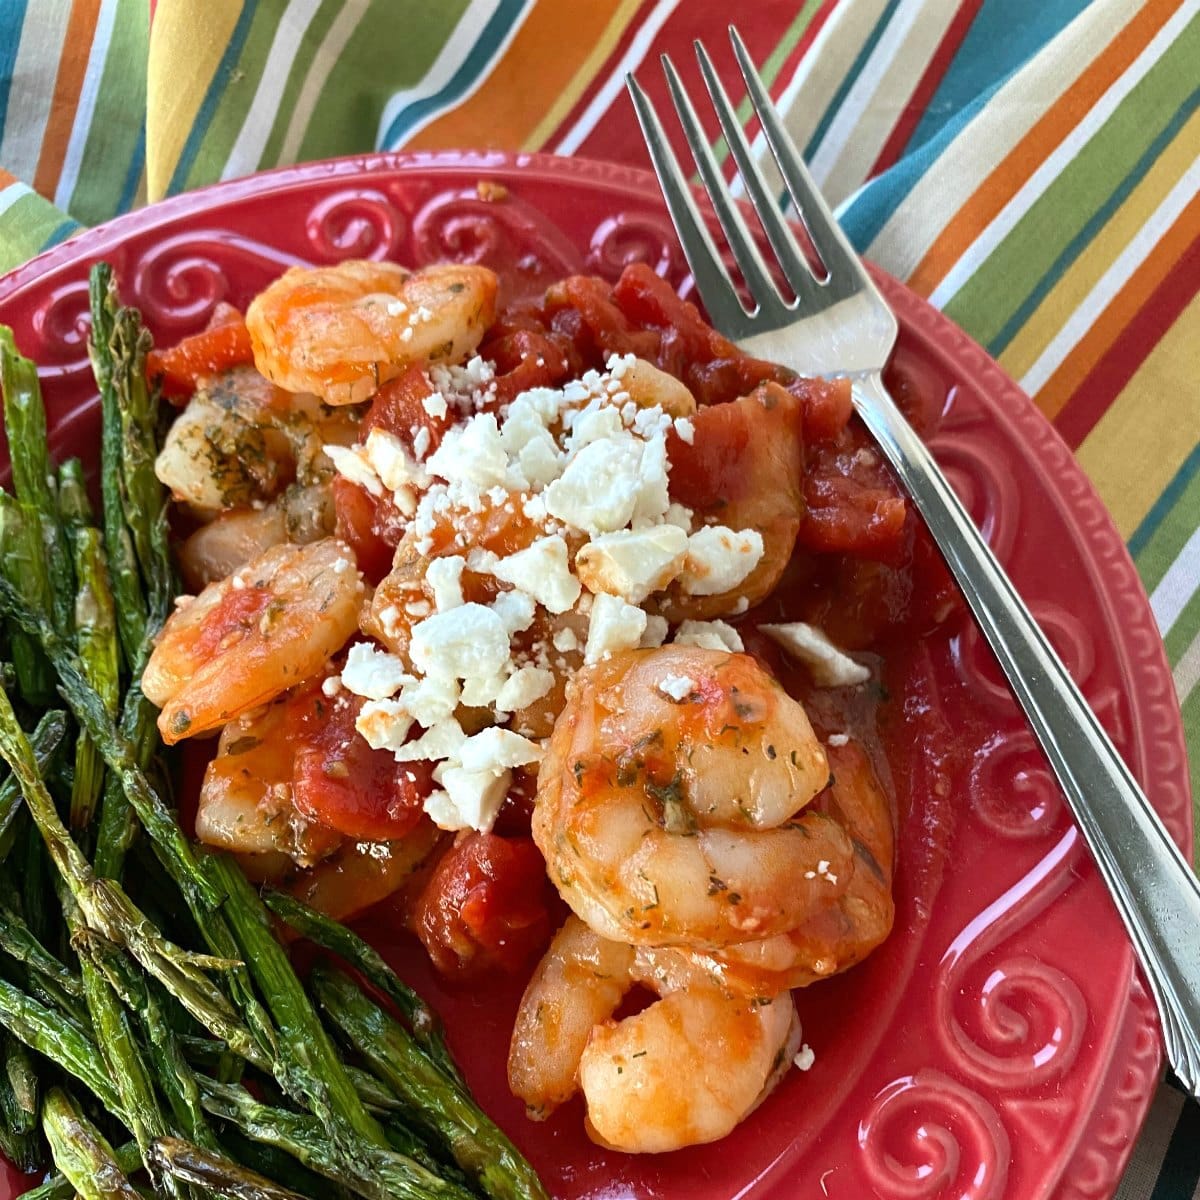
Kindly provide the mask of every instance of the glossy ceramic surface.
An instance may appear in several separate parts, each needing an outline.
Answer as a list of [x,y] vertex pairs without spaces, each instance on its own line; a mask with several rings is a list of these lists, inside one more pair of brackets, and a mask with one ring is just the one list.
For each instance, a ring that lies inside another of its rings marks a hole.
[[[722,1143],[647,1160],[603,1152],[585,1140],[577,1103],[543,1126],[528,1123],[504,1085],[503,1062],[519,987],[456,992],[434,983],[415,948],[378,916],[364,928],[445,1014],[452,1044],[483,1102],[537,1164],[557,1197],[883,1197],[896,1200],[1019,1200],[1111,1197],[1159,1077],[1161,1058],[1154,1016],[1119,923],[1046,768],[988,653],[972,626],[906,648],[889,664],[887,718],[902,812],[895,932],[887,944],[856,971],[796,995],[815,1066],[792,1075],[753,1117]],[[86,233],[0,280],[0,320],[13,326],[21,349],[42,363],[54,452],[95,458],[99,423],[85,351],[87,267],[99,257],[114,263],[125,301],[139,305],[157,337],[167,343],[202,326],[220,299],[241,305],[287,265],[369,255],[418,264],[450,257],[494,264],[519,289],[536,289],[569,272],[589,271],[613,277],[630,261],[646,260],[686,290],[685,267],[651,176],[622,167],[536,157],[442,155],[345,160],[285,170],[179,197]],[[1073,458],[1032,404],[965,334],[892,280],[880,280],[903,325],[891,381],[930,396],[943,415],[933,442],[937,455],[1176,838],[1187,839],[1190,812],[1185,754],[1172,682],[1143,590],[1116,530]]]

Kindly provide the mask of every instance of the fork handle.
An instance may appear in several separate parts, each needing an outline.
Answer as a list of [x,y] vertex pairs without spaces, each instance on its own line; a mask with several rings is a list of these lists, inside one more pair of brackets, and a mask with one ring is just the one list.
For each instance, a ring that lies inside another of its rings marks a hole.
[[1180,1079],[1193,1095],[1200,1093],[1200,884],[1065,668],[930,453],[889,396],[877,372],[853,378],[854,404],[925,520],[1046,755],[1132,939],[1160,1011],[1168,1058]]

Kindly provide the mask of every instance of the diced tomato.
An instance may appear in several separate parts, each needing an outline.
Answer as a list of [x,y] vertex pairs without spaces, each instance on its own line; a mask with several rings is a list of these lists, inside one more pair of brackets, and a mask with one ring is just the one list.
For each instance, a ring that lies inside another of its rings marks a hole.
[[334,477],[332,485],[335,514],[335,532],[352,550],[359,568],[373,585],[378,584],[391,569],[394,547],[376,532],[379,503],[365,488],[339,475]]
[[548,887],[544,862],[533,840],[525,837],[505,838],[491,833],[471,833],[446,852],[417,901],[414,915],[416,931],[438,969],[445,975],[474,976],[493,969],[517,973],[547,944],[550,931]]
[[421,820],[423,800],[434,790],[430,763],[399,764],[387,750],[373,750],[354,727],[363,699],[342,694],[331,701],[318,688],[297,701],[305,706],[298,712],[293,780],[293,802],[300,813],[357,840],[388,841],[402,838]]
[[428,431],[429,441],[421,457],[436,450],[454,418],[449,411],[439,416],[428,411],[423,402],[436,393],[422,364],[414,364],[398,376],[383,384],[376,393],[361,425],[360,439],[364,440],[372,429],[379,428],[394,435],[402,441],[411,454],[416,452],[415,441],[422,429]]
[[521,329],[508,334],[480,349],[484,356],[495,364],[497,372],[493,405],[498,407],[511,402],[517,395],[532,388],[557,386],[571,376],[574,355],[568,339],[536,331]]
[[789,391],[800,399],[802,406],[803,422],[806,441],[812,444],[833,440],[845,429],[853,413],[850,381],[845,379],[833,380],[800,377],[787,385]]
[[219,305],[208,328],[202,332],[183,339],[174,347],[152,350],[147,358],[147,376],[150,380],[159,379],[164,393],[174,403],[182,402],[194,392],[201,378],[253,360],[251,340],[242,313],[231,306]]

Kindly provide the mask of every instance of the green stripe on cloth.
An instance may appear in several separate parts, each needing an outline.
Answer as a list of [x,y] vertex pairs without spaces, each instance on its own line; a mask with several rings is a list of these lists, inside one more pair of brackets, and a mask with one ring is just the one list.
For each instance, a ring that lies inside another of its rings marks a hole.
[[1147,590],[1153,590],[1173,557],[1169,550],[1158,575],[1151,575],[1152,567],[1149,559],[1143,566],[1143,556],[1151,551],[1163,526],[1168,520],[1171,514],[1178,511],[1188,529],[1174,534],[1178,539],[1174,549],[1176,554],[1195,525],[1195,513],[1200,511],[1200,492],[1196,493],[1189,513],[1188,509],[1178,510],[1181,495],[1192,496],[1193,487],[1200,487],[1200,444],[1190,454],[1129,540],[1128,546],[1137,563]]
[[1068,266],[1062,255],[1111,197],[1118,182],[1126,179],[1148,150],[1189,103],[1195,104],[1196,80],[1194,65],[1200,58],[1200,20],[1191,21],[1088,142],[1078,152],[945,306],[944,312],[990,348],[1043,278]]
[[318,107],[322,118],[311,123],[299,148],[298,158],[302,160],[374,150],[380,118],[387,100],[397,91],[418,84],[435,61],[467,7],[466,0],[448,0],[433,6],[418,0],[372,0],[325,84]]
[[14,183],[0,191],[0,274],[14,268],[79,228],[79,223],[65,217],[62,211],[21,183]]
[[272,128],[263,148],[261,167],[277,165],[292,114],[301,90],[333,23],[341,13],[353,5],[345,0],[323,0],[306,30],[282,91]]
[[66,207],[83,224],[96,224],[131,206],[137,198],[138,183],[143,171],[147,67],[148,15],[144,0],[118,0],[112,32],[100,80],[96,106],[88,129],[76,181]]

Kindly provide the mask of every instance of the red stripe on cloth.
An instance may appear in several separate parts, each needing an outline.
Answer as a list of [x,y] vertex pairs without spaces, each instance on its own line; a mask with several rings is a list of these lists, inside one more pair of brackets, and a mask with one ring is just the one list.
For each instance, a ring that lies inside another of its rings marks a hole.
[[963,0],[930,61],[869,172],[868,178],[879,174],[895,163],[901,157],[945,74],[962,44],[970,27],[983,4],[983,0]]
[[1116,340],[1099,360],[1054,420],[1055,427],[1073,451],[1077,449],[1200,290],[1200,239],[1198,235]]

